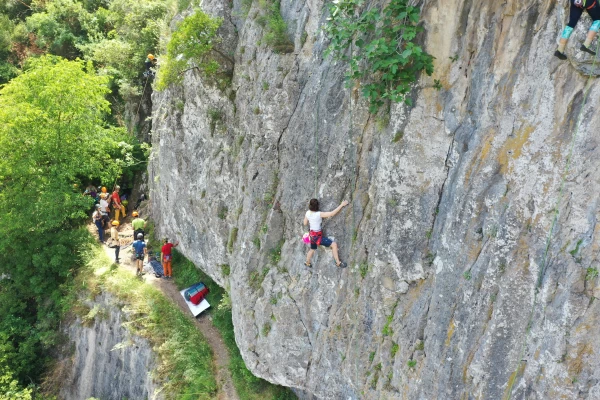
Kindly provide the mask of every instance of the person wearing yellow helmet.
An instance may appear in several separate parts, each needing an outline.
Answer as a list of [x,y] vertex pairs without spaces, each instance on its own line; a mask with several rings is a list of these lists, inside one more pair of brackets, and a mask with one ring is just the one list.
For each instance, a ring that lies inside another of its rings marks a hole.
[[157,61],[154,55],[152,54],[148,54],[145,64],[146,71],[144,72],[144,76],[147,77],[154,77],[154,72],[151,68],[155,67]]
[[120,225],[119,221],[115,220],[112,221],[112,226],[110,230],[110,238],[107,242],[108,247],[116,249],[115,250],[115,263],[119,264],[119,254],[121,245],[118,230],[119,225]]
[[102,215],[102,219],[103,227],[104,228],[106,229],[110,220],[109,214],[110,212],[108,198],[109,198],[107,193],[101,193],[99,203],[100,207],[100,211]]
[[133,211],[132,216],[135,218],[132,222],[132,226],[134,230],[134,237],[137,238],[138,234],[142,234],[142,239],[145,235],[145,230],[147,223],[145,220],[139,217],[139,213],[137,211]]

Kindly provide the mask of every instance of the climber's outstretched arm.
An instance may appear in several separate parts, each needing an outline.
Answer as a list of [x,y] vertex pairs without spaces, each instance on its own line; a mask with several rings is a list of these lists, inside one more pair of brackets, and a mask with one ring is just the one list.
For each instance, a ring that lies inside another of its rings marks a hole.
[[321,212],[321,217],[324,218],[328,218],[332,217],[336,215],[340,212],[342,208],[348,204],[349,204],[348,201],[344,200],[336,209],[330,212]]

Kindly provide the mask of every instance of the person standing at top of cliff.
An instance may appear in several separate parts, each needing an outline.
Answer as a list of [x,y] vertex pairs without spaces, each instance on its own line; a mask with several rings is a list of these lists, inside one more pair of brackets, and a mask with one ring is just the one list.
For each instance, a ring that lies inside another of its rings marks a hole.
[[319,201],[316,199],[311,199],[309,203],[309,210],[306,212],[303,224],[304,226],[309,225],[310,248],[311,248],[307,254],[305,265],[308,267],[312,267],[311,260],[316,249],[320,246],[331,247],[337,268],[345,268],[347,264],[341,261],[338,254],[338,247],[336,242],[322,234],[322,219],[332,217],[338,214],[344,206],[349,205],[348,201],[344,201],[334,210],[330,212],[323,212],[319,211]]
[[120,186],[115,186],[115,188],[111,196],[111,200],[115,211],[115,220],[119,222],[120,214],[121,212],[123,216],[124,219],[125,217],[125,209],[123,205],[122,206],[121,201],[119,193],[120,189]]
[[581,45],[580,50],[592,55],[595,56],[596,52],[589,48],[596,35],[600,29],[600,4],[598,4],[598,0],[570,0],[570,5],[569,22],[562,32],[558,47],[554,54],[557,57],[562,60],[566,60],[568,56],[564,53],[569,38],[585,9],[593,20],[593,22],[588,32],[585,42]]

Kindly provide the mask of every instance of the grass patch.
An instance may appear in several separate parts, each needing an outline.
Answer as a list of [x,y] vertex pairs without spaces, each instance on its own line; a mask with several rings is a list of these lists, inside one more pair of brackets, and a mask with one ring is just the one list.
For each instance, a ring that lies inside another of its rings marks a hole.
[[274,52],[279,53],[290,53],[294,51],[294,46],[289,37],[287,31],[287,24],[283,19],[280,12],[280,5],[278,1],[270,4],[263,0],[261,3],[262,13],[257,20],[259,24],[265,27],[265,34],[263,38],[265,44],[273,49]]
[[123,268],[109,268],[112,263],[100,245],[87,250],[90,261],[76,279],[76,288],[81,291],[88,291],[90,287],[104,289],[126,304],[131,313],[128,322],[124,324],[133,334],[146,338],[151,344],[158,357],[156,376],[162,378],[161,385],[165,397],[208,399],[214,398],[218,391],[215,372],[212,368],[212,350],[201,334],[187,315],[168,299],[156,288],[141,281]]
[[258,400],[269,399],[286,400],[297,399],[292,391],[285,387],[274,385],[253,375],[246,367],[235,341],[231,307],[215,307],[229,297],[224,289],[219,286],[207,275],[179,253],[175,249],[173,257],[174,279],[178,288],[182,289],[200,281],[204,282],[210,289],[207,299],[212,306],[207,312],[212,316],[212,322],[222,335],[223,340],[229,351],[230,359],[229,369],[232,375],[233,381],[239,396],[243,400]]
[[399,350],[399,344],[394,342],[393,342],[391,350],[391,358],[394,358],[397,353]]
[[230,266],[227,264],[223,264],[222,263],[221,268],[223,275],[228,276],[230,275],[231,269],[230,271]]
[[237,227],[233,227],[231,231],[229,237],[229,239],[227,245],[227,249],[229,253],[232,253],[233,251],[233,247],[237,239],[238,233],[238,229]]
[[587,281],[595,279],[599,274],[598,269],[596,268],[588,267],[587,270],[585,280]]
[[276,246],[269,251],[269,258],[272,264],[277,265],[281,260],[281,255],[282,247],[285,242],[283,239],[278,242]]
[[366,277],[369,267],[368,263],[364,262],[359,267],[359,271],[362,279],[364,279]]
[[264,280],[269,271],[269,267],[264,267],[260,273],[257,269],[249,273],[249,285],[254,291],[258,291],[261,287]]
[[395,143],[399,141],[403,138],[404,134],[405,133],[401,130],[400,130],[396,132],[392,140],[392,143]]

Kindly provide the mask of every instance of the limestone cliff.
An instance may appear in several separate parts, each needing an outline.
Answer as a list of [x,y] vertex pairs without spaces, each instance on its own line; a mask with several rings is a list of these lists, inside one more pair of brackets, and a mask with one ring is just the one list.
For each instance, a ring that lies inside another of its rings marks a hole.
[[[586,269],[598,267],[599,148],[597,135],[600,83],[593,79],[568,170],[567,159],[584,95],[591,58],[575,50],[591,21],[583,18],[570,42],[568,63],[551,56],[568,11],[555,1],[519,1],[421,0],[425,49],[436,58],[434,76],[421,78],[412,95],[414,106],[392,105],[389,123],[369,114],[359,89],[344,86],[345,65],[324,56],[327,43],[321,30],[328,14],[322,0],[281,0],[281,11],[294,44],[293,53],[277,54],[260,42],[265,28],[257,21],[258,1],[243,18],[239,0],[230,5],[214,0],[202,2],[206,12],[223,17],[223,49],[235,55],[232,90],[222,92],[192,71],[186,73],[183,86],[153,95],[153,152],[149,170],[151,213],[160,234],[180,240],[182,252],[231,292],[237,341],[248,367],[261,378],[312,393],[320,398],[501,399],[512,390],[512,399],[600,399],[600,343],[597,339],[600,314],[598,279]],[[301,241],[303,215],[315,189],[324,209],[332,209],[344,198],[353,203],[325,226],[326,233],[335,237],[350,268],[337,270],[329,253],[320,249],[312,270],[303,266],[306,248]],[[565,171],[566,177],[558,221],[548,239]],[[441,81],[441,91],[434,88],[434,79]]]
[[127,321],[127,314],[121,311],[122,304],[104,292],[88,303],[91,308],[86,318],[78,318],[67,326],[66,331],[70,350],[64,354],[58,365],[63,367],[55,371],[63,370],[64,381],[60,381],[60,398],[78,400],[92,397],[100,399],[161,399],[160,395],[149,371],[153,371],[155,364],[155,356],[147,340],[130,334],[123,324]]

